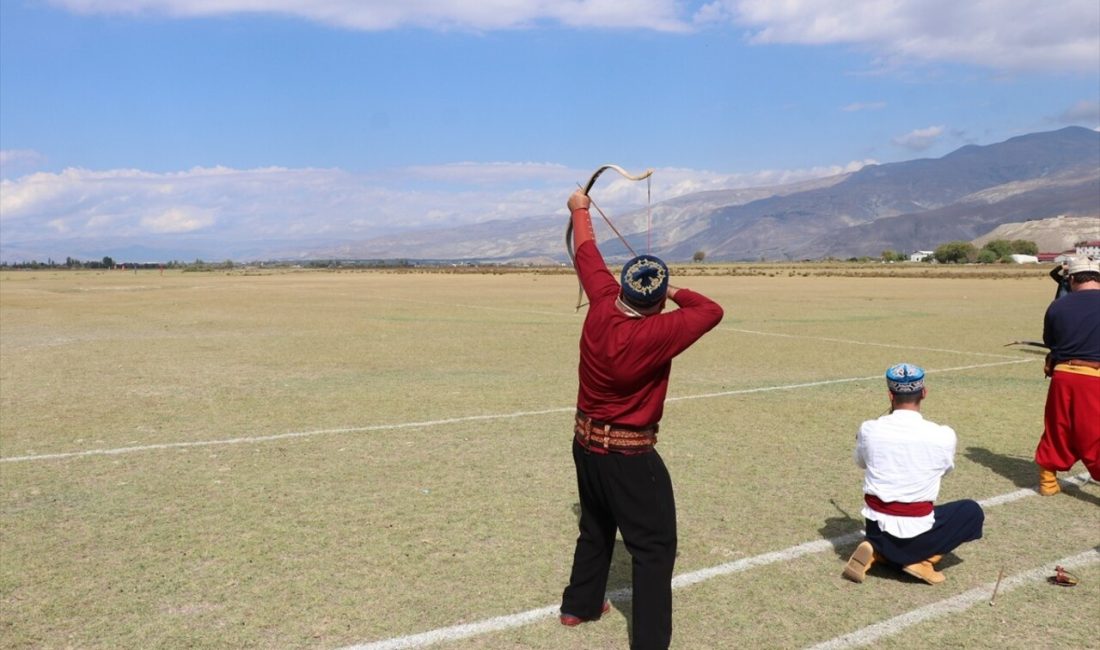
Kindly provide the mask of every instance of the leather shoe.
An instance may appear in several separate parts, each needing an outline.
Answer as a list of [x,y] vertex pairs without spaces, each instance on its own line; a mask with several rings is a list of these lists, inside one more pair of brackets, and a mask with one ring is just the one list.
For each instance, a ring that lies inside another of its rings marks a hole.
[[927,560],[903,567],[903,571],[907,574],[922,580],[927,583],[933,585],[944,582],[947,578],[940,572],[936,571],[931,562]]
[[1042,496],[1051,496],[1057,494],[1061,491],[1060,486],[1057,479],[1056,472],[1046,469],[1040,468],[1039,475],[1039,482],[1038,493]]
[[857,583],[863,583],[867,572],[879,557],[874,550],[872,545],[867,541],[863,541],[856,548],[849,559],[843,571],[842,576]]
[[559,619],[562,625],[573,627],[585,622],[597,620],[609,611],[611,606],[610,602],[605,600],[602,607],[600,615],[593,618],[582,618],[568,613],[562,612]]

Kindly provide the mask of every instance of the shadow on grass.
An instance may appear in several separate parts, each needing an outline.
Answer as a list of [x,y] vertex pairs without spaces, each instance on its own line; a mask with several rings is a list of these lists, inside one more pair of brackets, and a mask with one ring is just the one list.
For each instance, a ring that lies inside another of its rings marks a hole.
[[1010,480],[1015,486],[1023,488],[1037,486],[1038,470],[1033,459],[996,453],[984,448],[976,447],[968,447],[965,454],[966,458],[985,467]]
[[827,518],[824,524],[819,530],[820,535],[832,544],[834,551],[839,558],[846,561],[855,547],[863,539],[860,534],[864,526],[864,521],[852,515],[840,507],[833,498],[829,501],[838,512],[840,516]]
[[[990,469],[1013,482],[1018,488],[1036,488],[1038,480],[1038,468],[1033,459],[995,453],[983,448],[969,447],[966,452],[967,458]],[[1084,491],[1080,485],[1062,482],[1062,494],[1070,496],[1094,505],[1100,505],[1100,497]]]
[[[822,537],[830,542],[838,558],[843,561],[847,561],[854,549],[863,539],[862,533],[865,522],[849,513],[839,506],[833,498],[829,501],[838,512],[839,516],[826,519],[825,524],[818,530]],[[874,563],[868,572],[868,576],[905,583],[921,583],[924,582],[903,572],[900,566],[892,565],[884,561]],[[941,571],[963,562],[952,552],[945,555],[936,568]]]
[[[884,562],[877,562],[869,569],[867,576],[907,584],[927,584],[922,580],[905,573],[900,566],[894,565]],[[942,572],[964,562],[952,552],[944,555],[940,562],[935,565],[935,570]]]
[[[1038,467],[1032,459],[1023,459],[1018,456],[1013,456],[996,453],[977,447],[971,447],[966,450],[966,458],[979,464],[987,466],[991,470],[1005,477],[1017,487],[1035,487],[1038,483]],[[1062,481],[1062,494],[1079,499],[1088,504],[1100,506],[1100,497],[1086,492],[1077,483],[1068,483]],[[1062,473],[1063,479],[1066,473]]]

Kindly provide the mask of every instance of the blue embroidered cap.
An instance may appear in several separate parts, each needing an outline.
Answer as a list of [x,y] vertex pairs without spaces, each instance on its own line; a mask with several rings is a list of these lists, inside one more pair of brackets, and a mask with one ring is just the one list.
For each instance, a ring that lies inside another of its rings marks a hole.
[[924,387],[924,369],[908,363],[900,363],[889,368],[885,375],[890,392],[897,394],[904,394],[919,393]]
[[658,304],[664,298],[668,288],[669,272],[667,265],[657,257],[650,255],[640,255],[633,258],[624,265],[620,278],[623,298],[632,305],[641,308],[647,308]]

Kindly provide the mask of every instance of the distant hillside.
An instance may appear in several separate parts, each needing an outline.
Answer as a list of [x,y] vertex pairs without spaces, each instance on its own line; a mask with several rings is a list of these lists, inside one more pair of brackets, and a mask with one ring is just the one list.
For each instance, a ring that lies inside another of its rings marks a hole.
[[884,250],[911,251],[921,249],[933,249],[936,245],[950,241],[967,241],[978,238],[1005,223],[1018,222],[1058,215],[1074,215],[1082,219],[1095,219],[1100,216],[1099,177],[1095,172],[1084,176],[1069,176],[1016,182],[975,193],[945,207],[876,220],[870,223],[851,227],[818,239],[800,251],[800,257],[879,255]]
[[1080,217],[1057,216],[1053,218],[1031,221],[1002,224],[986,234],[971,242],[979,248],[989,241],[998,239],[1009,240],[1021,239],[1035,242],[1040,252],[1060,252],[1071,250],[1076,243],[1082,241],[1100,241],[1100,216]]
[[[923,159],[865,167],[857,172],[794,185],[692,194],[655,204],[651,209],[652,231],[648,233],[646,211],[612,215],[620,231],[637,249],[652,241],[652,252],[671,261],[687,260],[701,250],[709,261],[808,259],[877,255],[888,249],[904,252],[932,248],[947,241],[978,239],[1003,224],[1045,220],[1062,215],[1068,218],[1100,218],[1100,133],[1079,126],[1031,134],[987,146],[968,145],[938,159]],[[564,217],[543,215],[355,243],[310,253],[319,257],[475,259],[564,259]],[[628,255],[621,244],[609,242],[606,253],[609,260]]]
[[689,258],[694,250],[706,251],[708,259],[792,259],[878,255],[884,248],[903,251],[932,248],[945,241],[975,238],[1002,223],[1062,215],[1081,216],[1100,215],[1100,134],[1077,126],[1053,132],[1023,136],[990,146],[967,146],[941,158],[866,167],[830,187],[720,209],[706,216],[711,225],[690,239],[670,244],[661,251],[670,258]]

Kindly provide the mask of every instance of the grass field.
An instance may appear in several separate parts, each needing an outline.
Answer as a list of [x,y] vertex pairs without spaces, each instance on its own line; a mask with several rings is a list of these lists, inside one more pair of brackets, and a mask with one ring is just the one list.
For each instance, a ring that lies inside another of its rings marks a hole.
[[[435,640],[450,648],[624,648],[629,630],[629,558],[619,545],[609,586],[614,608],[602,621],[568,630],[554,616],[570,565],[578,506],[569,449],[581,314],[574,313],[576,278],[560,273],[465,274],[356,272],[202,273],[40,272],[0,273],[0,644],[5,648],[271,648],[412,647]],[[1100,485],[1069,480],[1056,498],[1036,497],[1032,454],[1041,430],[1045,390],[1041,350],[1003,345],[1041,336],[1042,314],[1055,289],[1044,271],[1011,268],[972,276],[860,277],[777,268],[731,273],[707,266],[673,282],[700,290],[723,304],[727,317],[675,363],[659,447],[676,487],[680,539],[674,607],[675,649],[851,647],[866,640],[880,648],[951,647],[981,648],[1100,647]],[[859,586],[839,574],[858,536],[861,474],[850,459],[856,428],[888,406],[881,373],[900,360],[929,370],[925,417],[954,427],[960,436],[956,471],[945,479],[941,500],[972,497],[986,504],[986,536],[944,560],[947,583],[933,587],[879,567]],[[1044,581],[1060,561],[1069,561],[1081,585],[1062,589]],[[1003,570],[995,605],[988,602]]]

